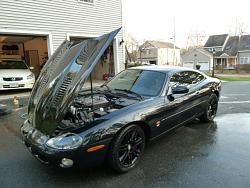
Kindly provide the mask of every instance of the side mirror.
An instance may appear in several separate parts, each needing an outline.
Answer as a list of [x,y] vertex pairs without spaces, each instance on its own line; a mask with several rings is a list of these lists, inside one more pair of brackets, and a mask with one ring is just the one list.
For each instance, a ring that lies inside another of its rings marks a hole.
[[30,70],[34,70],[34,67],[30,66],[32,67],[29,67]]
[[184,94],[189,92],[189,89],[185,86],[177,86],[173,88],[172,89],[172,94]]

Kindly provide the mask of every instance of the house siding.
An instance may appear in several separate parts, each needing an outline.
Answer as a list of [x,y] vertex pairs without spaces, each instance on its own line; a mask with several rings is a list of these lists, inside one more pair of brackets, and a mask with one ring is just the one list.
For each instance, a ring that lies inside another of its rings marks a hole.
[[237,64],[238,68],[237,66],[238,69],[250,70],[250,64],[241,64],[240,58],[245,57],[246,57],[250,58],[250,51],[246,51],[244,52],[238,52],[238,66]]
[[[140,55],[142,59],[150,59],[148,60],[153,59],[157,59],[158,51],[158,49],[156,48],[149,48],[145,49],[140,52],[142,54],[138,54]],[[149,51],[150,51],[150,53],[146,52]]]
[[201,62],[208,62],[208,65],[204,66],[206,65],[201,64],[201,70],[209,70],[209,61],[210,63],[210,69],[212,66],[212,62],[213,62],[212,58],[196,50],[193,50],[193,51],[187,54],[182,55],[182,62],[183,66],[185,66],[185,62],[193,62],[194,64],[192,68],[195,68],[195,64]]
[[[58,46],[65,40],[68,34],[81,34],[81,36],[97,36],[109,32],[122,26],[122,19],[121,0],[95,0],[93,4],[86,3],[75,0],[36,0],[38,1],[30,0],[21,0],[15,1],[5,0],[1,0],[0,5],[1,9],[0,14],[0,30],[25,30],[37,32],[47,32],[51,33],[53,49],[55,51]],[[124,69],[124,47],[118,43],[118,50],[119,66],[120,70]],[[123,34],[121,30],[116,39],[121,42]]]

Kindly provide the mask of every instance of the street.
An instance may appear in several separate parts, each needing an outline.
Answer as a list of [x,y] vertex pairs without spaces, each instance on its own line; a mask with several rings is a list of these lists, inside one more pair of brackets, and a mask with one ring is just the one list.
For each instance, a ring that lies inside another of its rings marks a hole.
[[[198,121],[195,121],[170,133],[165,135],[147,146],[142,160],[136,168],[127,174],[117,174],[104,165],[88,170],[74,169],[64,169],[43,165],[32,156],[23,144],[20,135],[19,129],[27,110],[27,99],[18,101],[21,106],[14,106],[13,112],[0,117],[0,186],[5,188],[12,187],[89,187],[179,187],[245,187],[250,187],[250,151],[249,147],[250,139],[250,82],[224,82],[222,88],[222,95],[220,99],[219,107],[217,116],[214,123],[202,124]],[[11,100],[4,102],[11,103]]]

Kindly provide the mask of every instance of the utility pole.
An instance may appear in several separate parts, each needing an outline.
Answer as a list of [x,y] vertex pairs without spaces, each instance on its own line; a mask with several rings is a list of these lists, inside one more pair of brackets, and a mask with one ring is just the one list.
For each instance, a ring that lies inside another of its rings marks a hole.
[[174,32],[173,38],[174,42],[174,55],[173,53],[174,66],[176,64],[175,57],[175,47],[176,49],[175,44],[175,16],[173,20],[174,28],[173,26]]
[[212,73],[212,77],[216,76],[215,75],[215,57],[214,57],[216,52],[214,47],[213,50],[213,64]]

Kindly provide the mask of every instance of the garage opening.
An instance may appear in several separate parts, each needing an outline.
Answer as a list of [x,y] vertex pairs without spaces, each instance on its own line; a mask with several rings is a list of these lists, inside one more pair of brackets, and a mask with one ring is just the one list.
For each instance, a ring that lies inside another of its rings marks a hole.
[[[115,75],[114,56],[113,44],[111,44],[107,49],[101,58],[99,63],[97,64],[92,73],[92,77],[94,85],[100,85],[105,82],[105,81],[110,79]],[[78,37],[70,37],[70,41],[80,42],[90,38]]]
[[48,55],[47,38],[46,36],[37,36],[15,35],[0,35],[0,60],[4,61],[6,60],[19,61],[24,61],[27,65],[29,67],[33,67],[32,71],[35,75],[37,78],[39,74],[41,70],[41,69],[48,59]]

